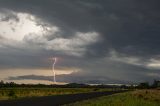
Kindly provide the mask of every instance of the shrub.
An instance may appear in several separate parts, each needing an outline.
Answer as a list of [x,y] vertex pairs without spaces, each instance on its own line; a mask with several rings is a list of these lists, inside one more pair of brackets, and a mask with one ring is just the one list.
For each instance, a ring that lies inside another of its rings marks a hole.
[[9,97],[13,97],[16,96],[15,92],[12,90],[10,90],[8,94]]

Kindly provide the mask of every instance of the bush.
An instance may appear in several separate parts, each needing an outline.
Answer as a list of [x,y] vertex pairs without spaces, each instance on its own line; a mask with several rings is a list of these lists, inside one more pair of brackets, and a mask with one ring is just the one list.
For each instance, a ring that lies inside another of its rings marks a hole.
[[15,97],[16,95],[14,91],[12,90],[10,90],[8,94],[9,97]]

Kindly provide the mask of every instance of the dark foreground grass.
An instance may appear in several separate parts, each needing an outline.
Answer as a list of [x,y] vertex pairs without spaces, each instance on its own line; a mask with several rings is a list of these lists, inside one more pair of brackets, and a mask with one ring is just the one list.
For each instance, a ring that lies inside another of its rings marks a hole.
[[108,96],[101,97],[88,100],[87,100],[80,102],[73,103],[68,105],[64,105],[67,106],[160,106],[160,90],[136,90],[136,91],[121,93]]
[[93,88],[1,88],[0,91],[0,100],[16,99],[30,97],[48,96],[55,95],[71,94],[82,93],[93,92],[108,91],[112,89],[99,89],[95,88],[97,89]]

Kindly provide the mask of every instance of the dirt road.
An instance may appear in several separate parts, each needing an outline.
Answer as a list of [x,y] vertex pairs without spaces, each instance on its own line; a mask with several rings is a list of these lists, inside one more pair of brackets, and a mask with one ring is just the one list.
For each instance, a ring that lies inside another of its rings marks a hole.
[[123,92],[121,91],[113,91],[115,92],[111,91],[113,92],[96,92],[88,93],[72,94],[63,95],[49,96],[42,97],[28,98],[16,100],[12,100],[0,101],[0,106],[60,106],[65,104],[72,103],[78,101],[84,100],[97,97],[106,95],[110,95],[116,93]]

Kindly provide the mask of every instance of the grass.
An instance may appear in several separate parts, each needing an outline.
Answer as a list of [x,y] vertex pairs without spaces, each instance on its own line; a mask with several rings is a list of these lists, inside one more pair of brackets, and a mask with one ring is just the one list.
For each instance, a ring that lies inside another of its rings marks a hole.
[[112,89],[106,89],[90,88],[1,88],[0,91],[0,100],[16,99],[30,97],[48,96],[55,95],[70,94],[82,93],[91,92],[109,91]]
[[83,101],[70,104],[64,106],[160,106],[160,90],[155,90],[151,89],[153,90],[139,90],[133,91],[122,93],[112,95],[108,96],[105,96],[97,98],[87,100]]

